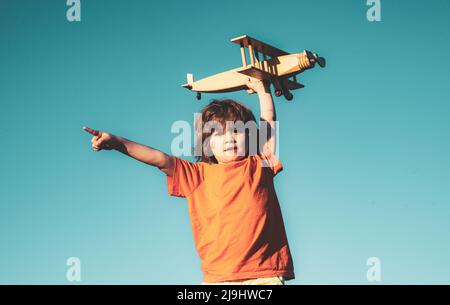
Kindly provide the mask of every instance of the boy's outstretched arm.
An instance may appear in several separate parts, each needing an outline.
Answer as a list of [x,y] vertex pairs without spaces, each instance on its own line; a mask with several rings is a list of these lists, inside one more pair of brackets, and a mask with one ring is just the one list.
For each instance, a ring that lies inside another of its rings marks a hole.
[[137,160],[156,167],[168,175],[172,177],[174,165],[174,161],[173,157],[161,151],[129,140],[106,132],[92,129],[88,127],[83,127],[84,130],[92,135],[92,148],[97,151],[104,150],[116,150]]

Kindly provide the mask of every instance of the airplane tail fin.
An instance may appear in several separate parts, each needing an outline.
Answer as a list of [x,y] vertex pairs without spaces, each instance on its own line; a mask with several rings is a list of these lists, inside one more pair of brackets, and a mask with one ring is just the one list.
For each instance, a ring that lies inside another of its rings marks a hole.
[[192,87],[192,83],[194,82],[194,77],[192,73],[188,73],[187,76],[187,83],[182,85],[182,87],[189,89],[193,88]]

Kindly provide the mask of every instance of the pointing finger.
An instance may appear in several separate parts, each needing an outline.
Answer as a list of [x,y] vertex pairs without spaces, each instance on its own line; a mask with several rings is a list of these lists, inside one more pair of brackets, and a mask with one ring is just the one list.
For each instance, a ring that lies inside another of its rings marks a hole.
[[99,136],[101,134],[100,131],[92,129],[88,127],[84,126],[83,129],[84,130],[89,133],[95,136]]

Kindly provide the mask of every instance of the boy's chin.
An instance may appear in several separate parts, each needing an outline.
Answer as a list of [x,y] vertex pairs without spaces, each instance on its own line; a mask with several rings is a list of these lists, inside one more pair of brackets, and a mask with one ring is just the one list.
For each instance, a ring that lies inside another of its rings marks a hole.
[[230,162],[237,161],[244,159],[246,157],[243,155],[239,155],[236,153],[232,154],[226,154],[222,156],[217,160],[221,163],[226,163]]

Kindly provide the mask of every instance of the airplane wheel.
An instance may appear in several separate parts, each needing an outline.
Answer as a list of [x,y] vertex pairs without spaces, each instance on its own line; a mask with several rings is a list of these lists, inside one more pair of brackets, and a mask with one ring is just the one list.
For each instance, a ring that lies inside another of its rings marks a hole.
[[199,92],[197,92],[196,96],[197,100],[201,100],[201,93]]
[[275,92],[275,96],[280,97],[282,95],[282,91],[280,90],[275,90],[274,94]]
[[288,94],[286,94],[285,97],[288,101],[291,101],[293,99],[293,95],[290,93]]

